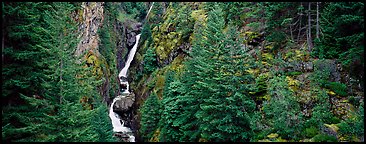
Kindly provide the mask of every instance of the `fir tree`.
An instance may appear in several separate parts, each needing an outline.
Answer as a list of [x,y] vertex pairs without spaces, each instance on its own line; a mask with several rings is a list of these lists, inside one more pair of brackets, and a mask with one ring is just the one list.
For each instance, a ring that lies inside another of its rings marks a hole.
[[140,112],[142,113],[141,122],[141,132],[142,136],[145,141],[149,141],[151,139],[154,132],[157,129],[158,123],[160,119],[160,103],[156,94],[157,93],[152,93],[146,100],[141,108]]

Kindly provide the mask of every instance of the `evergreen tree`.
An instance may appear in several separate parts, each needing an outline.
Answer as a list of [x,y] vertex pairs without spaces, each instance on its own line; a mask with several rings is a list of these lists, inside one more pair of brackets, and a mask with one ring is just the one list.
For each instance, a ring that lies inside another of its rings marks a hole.
[[146,100],[142,106],[140,112],[142,113],[141,122],[141,129],[142,138],[145,140],[143,141],[148,141],[151,139],[154,132],[157,129],[158,123],[160,119],[160,103],[156,94],[157,93],[152,93]]
[[363,85],[363,81],[364,49],[364,3],[360,2],[333,2],[331,3],[326,3],[322,12],[321,12],[323,20],[320,22],[320,26],[322,29],[321,37],[319,39],[317,48],[315,47],[314,55],[320,58],[339,58],[342,63],[352,76],[362,81],[359,83]]
[[[34,6],[29,8],[33,11],[36,6],[40,6],[39,10],[43,7],[42,12],[27,16],[41,18],[34,26],[35,32],[30,30],[30,34],[37,35],[37,32],[42,32],[44,37],[40,36],[38,43],[28,43],[31,48],[37,48],[42,55],[37,55],[41,61],[28,66],[44,66],[42,73],[37,75],[42,78],[42,83],[39,83],[38,93],[19,93],[21,100],[25,102],[18,107],[11,107],[5,111],[3,122],[3,139],[10,141],[102,141],[109,140],[106,135],[111,136],[111,129],[107,115],[104,115],[103,120],[99,119],[94,119],[101,116],[98,112],[103,111],[101,105],[93,105],[93,101],[98,101],[92,97],[98,95],[95,85],[100,85],[101,81],[96,81],[95,76],[91,76],[90,69],[86,69],[82,68],[81,64],[77,64],[73,55],[77,42],[76,23],[68,16],[75,8],[71,3],[34,3],[34,5],[26,3],[18,3],[14,5],[21,7],[28,5]],[[84,97],[89,101],[79,102]],[[110,131],[102,131],[98,128],[102,128]],[[21,12],[28,10],[25,7]],[[24,49],[29,47],[20,47]],[[96,106],[96,110],[90,110],[95,108]]]
[[157,64],[155,50],[152,48],[148,48],[145,54],[144,55],[144,73],[149,74],[154,71],[157,67]]
[[175,121],[178,115],[182,113],[181,105],[178,105],[179,97],[184,94],[184,90],[182,88],[183,83],[181,83],[179,79],[175,79],[174,77],[175,73],[169,70],[166,74],[166,81],[164,87],[162,103],[161,102],[162,106],[161,118],[159,122],[160,134],[159,141],[178,141],[182,137],[182,133],[183,132],[178,129],[180,128]]

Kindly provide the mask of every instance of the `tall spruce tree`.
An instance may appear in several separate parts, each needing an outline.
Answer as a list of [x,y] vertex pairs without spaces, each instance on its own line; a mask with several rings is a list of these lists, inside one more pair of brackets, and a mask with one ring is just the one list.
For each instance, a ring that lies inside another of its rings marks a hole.
[[146,100],[143,105],[140,111],[142,113],[141,122],[141,133],[144,140],[144,141],[148,141],[151,139],[154,132],[157,129],[158,123],[160,119],[160,103],[156,94],[156,93],[153,92]]
[[[95,77],[91,75],[90,70],[82,68],[82,65],[76,63],[76,58],[72,55],[77,43],[76,34],[76,23],[70,18],[71,11],[76,9],[71,3],[12,3],[8,6],[23,7],[19,13],[25,13],[29,10],[32,14],[25,14],[26,17],[34,17],[39,19],[33,25],[33,31],[28,32],[32,37],[21,35],[18,37],[36,41],[27,43],[27,47],[21,45],[18,49],[26,49],[32,48],[39,51],[32,59],[40,60],[28,65],[31,67],[39,66],[44,67],[41,73],[37,75],[42,81],[34,84],[40,85],[35,92],[23,92],[19,93],[21,100],[25,102],[18,107],[11,107],[5,110],[5,119],[3,119],[3,139],[10,141],[109,141],[114,140],[106,135],[112,137],[111,128],[106,114],[102,119],[98,119],[100,112],[107,113],[106,109],[103,110],[103,105],[92,103],[99,100],[92,96],[99,96],[96,87],[102,81],[96,81]],[[14,54],[25,55],[21,51]],[[22,25],[21,21],[13,25]],[[98,128],[104,128],[107,131],[103,131]],[[9,37],[12,41],[16,38]],[[83,98],[88,101],[82,102]],[[30,71],[24,71],[25,74]],[[35,53],[29,52],[31,55]],[[27,27],[31,25],[24,25]]]
[[[204,60],[200,62],[205,64],[204,72],[200,76],[204,79],[197,80],[195,85],[197,88],[197,97],[202,100],[197,113],[196,116],[200,123],[201,137],[209,141],[248,141],[251,135],[250,118],[255,108],[254,101],[250,98],[248,94],[253,77],[248,74],[242,72],[247,70],[251,64],[249,57],[242,51],[237,42],[235,30],[229,26],[228,32],[224,33],[222,31],[225,25],[224,20],[222,17],[222,10],[219,6],[215,6],[218,8],[209,12],[207,27],[202,34],[204,34],[203,45],[200,49],[207,51],[207,53],[199,56]],[[240,57],[240,59],[234,59],[234,56]],[[197,67],[202,66],[198,64]]]

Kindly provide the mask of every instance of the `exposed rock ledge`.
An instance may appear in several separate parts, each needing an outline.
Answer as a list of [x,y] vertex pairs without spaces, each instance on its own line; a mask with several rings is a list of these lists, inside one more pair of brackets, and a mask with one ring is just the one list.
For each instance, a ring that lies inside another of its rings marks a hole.
[[116,96],[120,98],[120,100],[117,100],[114,105],[113,107],[113,111],[116,112],[127,112],[132,106],[135,100],[135,94],[131,92],[131,93],[126,94],[124,93],[120,94],[122,95]]

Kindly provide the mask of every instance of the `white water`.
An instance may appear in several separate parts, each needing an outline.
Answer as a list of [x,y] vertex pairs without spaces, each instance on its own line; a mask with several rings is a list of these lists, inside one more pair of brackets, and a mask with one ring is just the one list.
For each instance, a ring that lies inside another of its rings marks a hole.
[[139,33],[136,37],[136,42],[135,44],[128,55],[128,59],[126,63],[124,68],[123,68],[119,74],[119,77],[123,77],[127,78],[127,71],[134,57],[136,50],[137,50],[138,42],[140,38],[141,33],[140,35]]
[[111,119],[113,127],[113,131],[116,132],[125,132],[123,133],[131,132],[131,131],[128,127],[124,127],[124,123],[123,121],[121,125],[120,119],[119,119],[117,114],[114,112],[113,111],[113,107],[114,103],[118,100],[120,100],[119,96],[118,98],[117,96],[113,101],[111,105],[111,107],[109,111],[109,116]]
[[[135,142],[135,138],[132,134],[128,134],[128,133],[132,133],[131,129],[127,127],[124,126],[124,121],[119,118],[117,112],[116,114],[113,110],[113,106],[117,100],[121,100],[122,97],[125,97],[123,96],[117,96],[113,101],[110,107],[109,114],[109,116],[112,122],[113,130],[115,132],[121,132],[128,135],[129,137],[128,141],[131,142]],[[141,33],[136,36],[136,42],[135,44],[128,55],[128,58],[124,68],[123,68],[119,74],[120,82],[122,84],[126,85],[127,87],[124,91],[123,93],[129,94],[131,92],[127,91],[129,90],[129,86],[128,81],[122,81],[121,78],[123,77],[127,78],[127,71],[133,59],[137,49],[138,44],[140,37]]]

